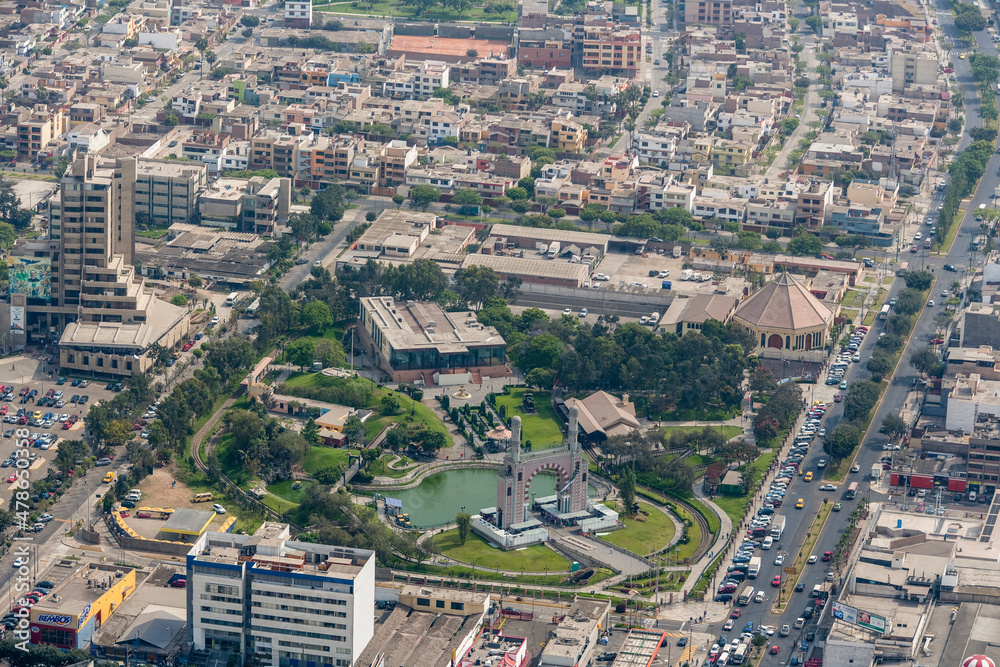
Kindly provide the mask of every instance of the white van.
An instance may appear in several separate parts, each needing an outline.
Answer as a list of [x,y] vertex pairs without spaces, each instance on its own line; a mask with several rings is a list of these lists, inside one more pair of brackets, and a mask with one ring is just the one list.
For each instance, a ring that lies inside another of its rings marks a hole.
[[772,537],[768,536],[763,541],[761,547],[762,549],[767,550],[771,549],[772,545],[773,545],[773,541]]
[[970,502],[975,502],[977,498],[977,492],[975,491],[970,491],[968,495],[968,498]]
[[801,629],[803,628],[805,623],[805,619],[801,617],[799,617],[795,620],[794,625],[793,624],[794,629]]
[[728,664],[730,659],[730,655],[728,651],[724,651],[721,655],[718,660],[715,664],[723,667]]

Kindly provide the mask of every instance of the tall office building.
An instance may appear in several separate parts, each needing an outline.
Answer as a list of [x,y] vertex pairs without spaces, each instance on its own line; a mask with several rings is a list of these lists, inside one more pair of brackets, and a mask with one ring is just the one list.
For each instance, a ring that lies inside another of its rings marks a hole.
[[103,375],[119,376],[147,370],[153,363],[144,353],[155,342],[169,348],[188,333],[189,317],[187,310],[159,300],[146,289],[133,264],[134,240],[136,162],[133,158],[105,161],[90,154],[79,156],[64,174],[58,193],[49,201],[48,238],[21,242],[11,251],[11,295],[10,310],[11,330],[21,335],[14,345],[34,341],[59,342],[61,367]]
[[287,524],[264,523],[252,536],[217,532],[203,534],[187,556],[187,581],[189,642],[199,651],[218,649],[257,659],[264,665],[313,665],[317,667],[351,667],[373,636],[375,555],[373,551],[292,541]]

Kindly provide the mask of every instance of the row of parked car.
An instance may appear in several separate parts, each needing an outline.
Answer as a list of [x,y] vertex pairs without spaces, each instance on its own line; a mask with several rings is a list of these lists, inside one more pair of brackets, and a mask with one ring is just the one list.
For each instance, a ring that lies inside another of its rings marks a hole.
[[[14,629],[22,618],[30,617],[30,609],[53,590],[55,586],[52,582],[43,580],[37,583],[34,588],[14,605],[9,613],[0,620],[0,624],[7,631]],[[14,567],[18,568],[28,564],[28,558],[23,556],[15,560]]]
[[869,330],[867,326],[859,326],[854,329],[844,350],[840,353],[832,364],[826,380],[826,385],[834,385],[839,384],[841,389],[847,389],[847,382],[843,379],[846,371],[850,363],[857,363],[861,361],[859,350]]

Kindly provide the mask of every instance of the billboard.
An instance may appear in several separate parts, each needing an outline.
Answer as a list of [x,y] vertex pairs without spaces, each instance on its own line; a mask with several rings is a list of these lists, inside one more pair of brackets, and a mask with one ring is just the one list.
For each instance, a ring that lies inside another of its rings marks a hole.
[[882,633],[885,633],[887,629],[887,625],[886,618],[860,610],[858,612],[858,626],[863,628]]
[[886,632],[887,625],[885,617],[879,616],[836,601],[832,603],[832,612],[835,619],[870,630],[883,633]]
[[49,258],[7,257],[10,293],[23,294],[30,299],[39,299],[47,301],[51,300],[51,262]]
[[857,608],[836,601],[832,603],[832,612],[835,619],[841,620],[853,625],[856,625],[858,621],[858,612]]
[[23,335],[25,332],[25,308],[20,306],[11,306],[10,311],[10,329],[11,333]]

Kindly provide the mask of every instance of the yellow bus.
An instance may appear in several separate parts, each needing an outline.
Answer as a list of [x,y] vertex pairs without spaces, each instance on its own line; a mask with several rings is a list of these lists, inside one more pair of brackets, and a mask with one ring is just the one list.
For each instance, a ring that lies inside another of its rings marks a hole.
[[213,500],[213,497],[211,493],[200,493],[196,494],[192,500],[192,502],[196,503],[205,502],[209,502]]

